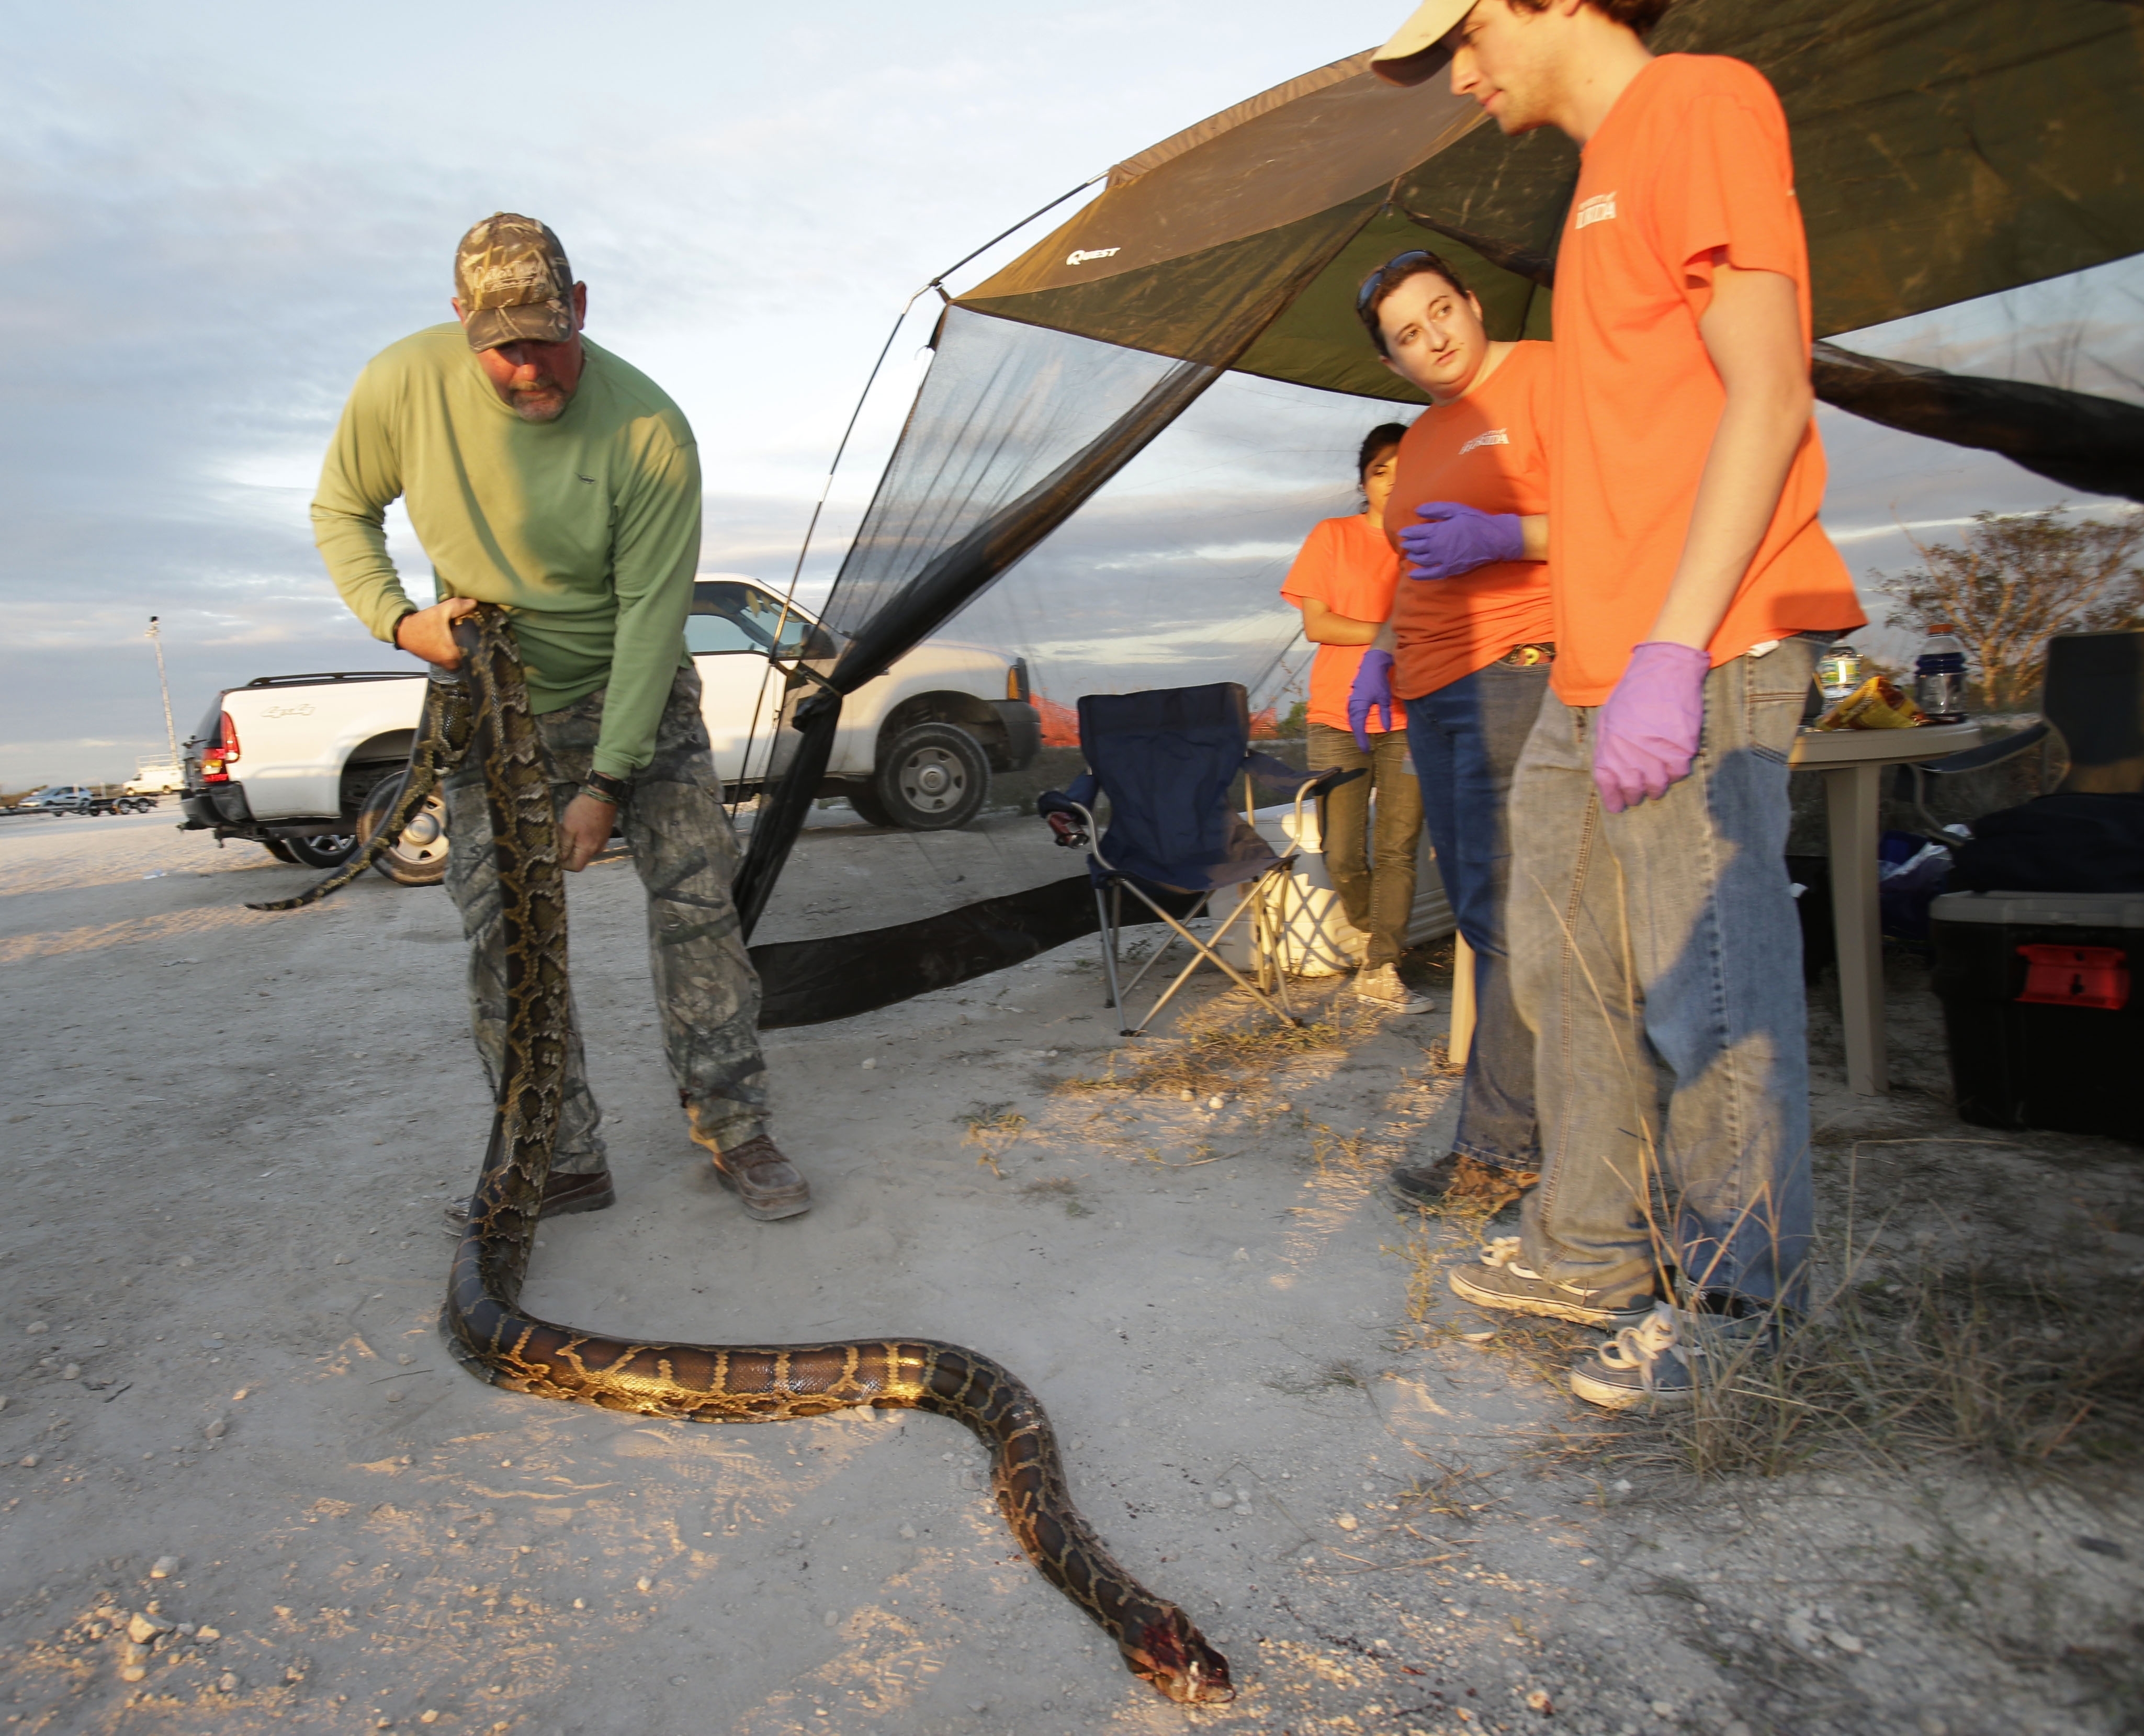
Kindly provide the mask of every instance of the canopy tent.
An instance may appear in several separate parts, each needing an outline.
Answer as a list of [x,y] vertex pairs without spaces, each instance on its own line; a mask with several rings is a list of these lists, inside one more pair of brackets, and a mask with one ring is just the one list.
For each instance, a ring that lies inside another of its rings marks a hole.
[[[1323,258],[1309,286],[1229,365],[1248,373],[1358,395],[1421,404],[1422,394],[1378,365],[1352,312],[1356,288],[1375,266],[1408,246],[1433,245],[1468,277],[1497,337],[1549,335],[1546,277],[1577,168],[1576,146],[1551,129],[1508,138],[1440,80],[1406,90],[1376,80],[1366,52],[1263,93],[1118,165],[1104,195],[1009,266],[959,299],[960,307],[1181,358],[1211,360],[1217,311],[1231,307],[1250,272]],[[1681,0],[1654,34],[1656,50],[1730,53],[1759,66],[1778,88],[1793,131],[1798,187],[1809,242],[1815,333],[1819,339],[2082,269],[2137,251],[2144,235],[2144,8],[2117,0],[1922,0],[1917,4],[1829,4],[1805,0]],[[2106,432],[2127,442],[2105,459],[2020,401],[2014,428],[1998,428],[1991,408],[1968,433],[2031,467],[2102,463],[2106,474],[2055,479],[2101,493],[2144,489],[2144,414],[2113,418]],[[1819,371],[1819,389],[1843,407],[1939,437],[1898,381],[1910,377],[1842,357]]]
[[[787,772],[757,817],[737,895],[748,929],[762,911],[824,773],[841,698],[942,626],[1029,555],[1228,374],[1398,407],[1422,400],[1378,364],[1352,314],[1357,285],[1378,263],[1411,246],[1434,245],[1468,276],[1497,335],[1547,335],[1554,244],[1576,176],[1576,151],[1558,134],[1506,138],[1441,81],[1401,90],[1375,80],[1366,52],[1289,81],[1119,163],[1093,203],[944,311],[930,370],[824,611],[847,642],[789,715]],[[1793,128],[1819,338],[2127,258],[2144,245],[2144,7],[2124,0],[1682,0],[1655,34],[1656,49],[1731,53],[1758,65],[1778,88]],[[1820,396],[1879,422],[1998,451],[2067,486],[2144,499],[2144,409],[2108,399],[1904,367],[1823,346],[1817,371]],[[1018,960],[1079,931],[1079,915],[1039,893],[949,914],[940,949],[928,920],[882,937],[839,936],[761,950],[782,1019],[839,1016]],[[840,978],[841,994],[784,996],[781,983]],[[871,971],[830,970],[842,955],[878,958]]]

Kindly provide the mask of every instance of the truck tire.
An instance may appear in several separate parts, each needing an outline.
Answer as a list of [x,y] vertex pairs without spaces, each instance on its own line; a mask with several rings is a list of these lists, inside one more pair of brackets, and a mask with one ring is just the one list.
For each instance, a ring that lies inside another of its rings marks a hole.
[[880,801],[870,781],[849,783],[844,793],[852,809],[866,824],[876,827],[890,828],[896,824],[892,816]]
[[965,826],[979,813],[987,796],[990,774],[987,757],[980,743],[955,725],[930,722],[902,731],[885,745],[870,781],[870,797],[897,827],[915,831],[950,830]]
[[[408,886],[427,886],[439,884],[445,877],[449,852],[444,803],[436,791],[400,838],[388,846],[373,865],[379,873],[397,884]],[[398,773],[381,780],[370,792],[355,822],[359,843],[368,841],[386,818],[400,794],[407,773]]]
[[340,866],[357,848],[359,841],[355,835],[345,833],[290,837],[285,841],[299,865],[318,870],[328,870]]
[[280,861],[295,866],[298,865],[298,860],[285,840],[271,838],[263,841],[263,846],[273,857]]

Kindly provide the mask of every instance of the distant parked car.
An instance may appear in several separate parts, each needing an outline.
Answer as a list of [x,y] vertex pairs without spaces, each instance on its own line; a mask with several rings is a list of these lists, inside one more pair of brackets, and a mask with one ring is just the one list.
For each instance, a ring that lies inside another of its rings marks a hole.
[[127,795],[114,796],[102,794],[91,786],[50,786],[32,794],[17,805],[17,811],[86,816],[121,814],[147,811],[156,805],[152,796]]
[[123,785],[123,793],[129,796],[151,796],[181,792],[184,788],[184,775],[177,763],[168,761],[143,761],[139,764],[135,776]]
[[97,799],[96,792],[88,786],[53,785],[42,787],[22,799],[17,806],[22,809],[67,813],[84,814],[90,811]]

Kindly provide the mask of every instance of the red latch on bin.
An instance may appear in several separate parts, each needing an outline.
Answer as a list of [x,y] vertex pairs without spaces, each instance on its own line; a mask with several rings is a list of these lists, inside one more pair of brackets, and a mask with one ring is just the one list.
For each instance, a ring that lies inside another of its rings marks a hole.
[[2122,949],[2036,944],[2019,945],[2016,950],[2029,962],[2026,985],[2016,998],[2018,1002],[2118,1010],[2127,1004],[2131,980]]

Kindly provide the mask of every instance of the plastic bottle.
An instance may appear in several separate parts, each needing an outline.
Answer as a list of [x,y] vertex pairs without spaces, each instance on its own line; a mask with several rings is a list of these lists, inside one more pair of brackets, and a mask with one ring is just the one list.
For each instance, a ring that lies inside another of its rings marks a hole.
[[1915,666],[1914,698],[1928,724],[1946,724],[1963,722],[1967,673],[1966,653],[1954,622],[1932,622],[1919,648]]
[[1826,703],[1832,703],[1848,697],[1859,688],[1864,678],[1864,665],[1861,654],[1849,642],[1841,641],[1829,646],[1818,664],[1816,678]]

